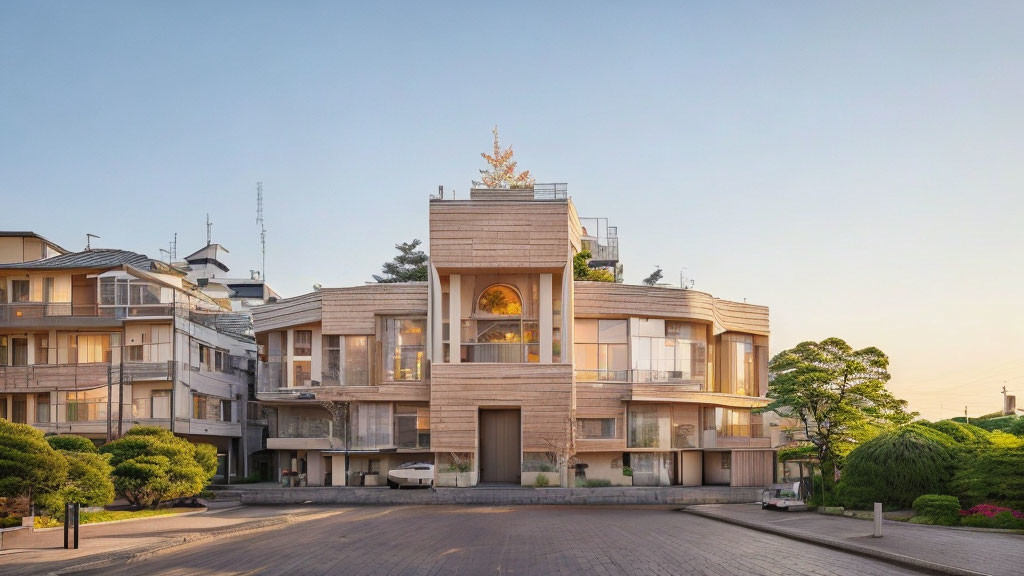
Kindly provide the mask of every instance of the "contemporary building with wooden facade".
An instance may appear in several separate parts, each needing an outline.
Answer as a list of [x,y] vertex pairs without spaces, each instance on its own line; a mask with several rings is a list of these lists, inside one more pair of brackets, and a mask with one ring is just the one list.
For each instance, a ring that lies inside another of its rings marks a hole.
[[694,290],[573,280],[573,256],[582,249],[583,229],[564,185],[542,186],[524,189],[473,189],[468,199],[432,198],[429,204],[429,281],[324,289],[254,309],[253,317],[260,357],[258,396],[269,415],[268,448],[276,452],[278,474],[303,474],[308,485],[382,484],[388,471],[403,462],[432,462],[436,486],[467,486],[488,483],[534,484],[542,474],[553,484],[605,483],[642,486],[705,485],[759,486],[773,481],[774,457],[769,433],[751,410],[766,405],[769,324],[767,307],[721,300]]
[[103,443],[140,424],[166,427],[189,439],[214,444],[221,456],[221,474],[246,475],[246,454],[261,448],[259,436],[255,446],[247,446],[244,439],[249,383],[254,382],[255,345],[248,313],[231,313],[231,303],[209,297],[179,269],[135,252],[105,249],[68,252],[29,232],[17,239],[10,233],[0,234],[3,261],[0,265],[0,417],[31,425],[46,433],[82,435]]

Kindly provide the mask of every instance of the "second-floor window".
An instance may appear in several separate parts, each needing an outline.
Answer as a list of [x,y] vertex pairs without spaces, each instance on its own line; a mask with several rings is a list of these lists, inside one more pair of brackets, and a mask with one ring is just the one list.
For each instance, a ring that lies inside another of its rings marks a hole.
[[388,382],[405,381],[419,381],[423,379],[425,344],[426,319],[395,318],[384,318],[383,361],[383,380]]
[[701,324],[687,322],[652,319],[638,319],[638,333],[634,339],[635,372],[636,381],[645,382],[693,383],[703,388],[706,379],[707,351],[706,327]]
[[312,355],[312,330],[296,330],[294,333],[294,337],[293,356],[306,357]]
[[583,439],[613,439],[617,437],[616,432],[616,418],[578,418],[577,422],[579,437]]
[[11,280],[11,301],[17,303],[30,301],[30,297],[29,280]]
[[627,336],[627,319],[576,319],[575,324],[574,348],[577,379],[583,381],[618,380],[622,381],[627,380],[629,366]]
[[335,335],[328,335],[323,337],[323,385],[369,386],[369,368],[368,337],[352,335],[341,336]]

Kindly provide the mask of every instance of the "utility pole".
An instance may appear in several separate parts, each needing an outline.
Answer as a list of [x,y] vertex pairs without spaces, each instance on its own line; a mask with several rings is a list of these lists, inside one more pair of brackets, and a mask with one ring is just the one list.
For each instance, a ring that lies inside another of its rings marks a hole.
[[207,213],[206,218],[207,243],[208,247],[212,242],[212,227],[213,223],[210,220],[209,213]]
[[260,275],[261,280],[266,284],[265,271],[266,241],[266,230],[264,221],[263,202],[263,189],[262,182],[257,182],[257,209],[256,222],[260,227],[260,235],[261,253],[262,259]]
[[964,412],[966,423],[969,424],[968,408],[969,407],[965,406]]

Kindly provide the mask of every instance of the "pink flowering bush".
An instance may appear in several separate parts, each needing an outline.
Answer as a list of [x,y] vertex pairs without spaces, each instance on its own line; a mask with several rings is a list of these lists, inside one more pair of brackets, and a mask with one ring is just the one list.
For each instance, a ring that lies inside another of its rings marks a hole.
[[1005,507],[997,506],[990,504],[981,504],[961,512],[961,524],[967,526],[990,528],[1017,529],[1024,529],[1024,512]]

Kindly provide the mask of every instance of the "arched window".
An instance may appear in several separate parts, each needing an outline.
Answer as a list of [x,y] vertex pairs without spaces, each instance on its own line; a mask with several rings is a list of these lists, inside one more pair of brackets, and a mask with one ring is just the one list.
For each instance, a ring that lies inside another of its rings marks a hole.
[[522,315],[522,300],[518,292],[510,286],[502,284],[496,284],[489,287],[482,292],[477,304],[478,316],[486,317],[488,316],[517,317]]

